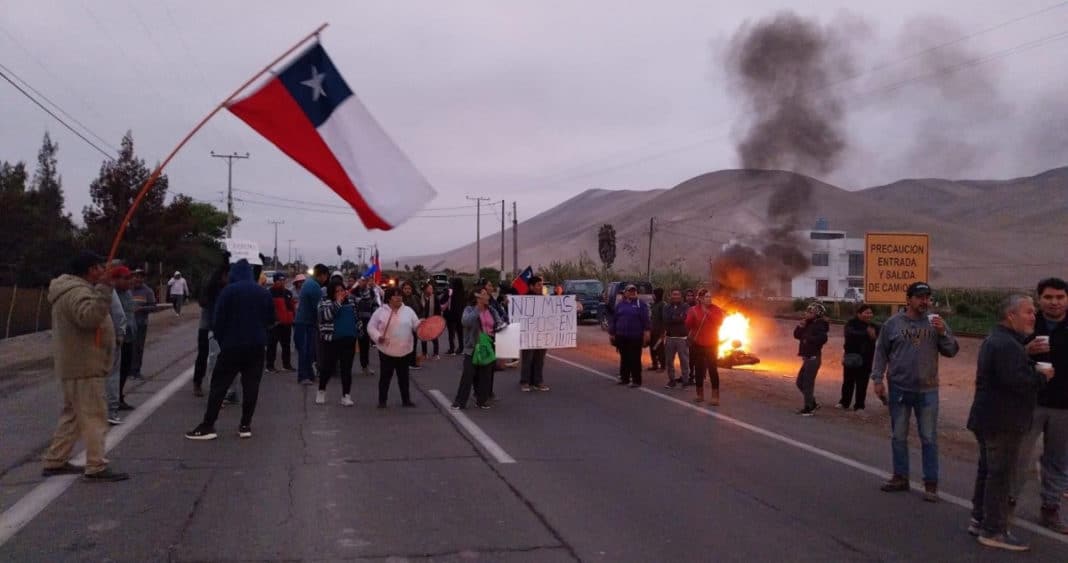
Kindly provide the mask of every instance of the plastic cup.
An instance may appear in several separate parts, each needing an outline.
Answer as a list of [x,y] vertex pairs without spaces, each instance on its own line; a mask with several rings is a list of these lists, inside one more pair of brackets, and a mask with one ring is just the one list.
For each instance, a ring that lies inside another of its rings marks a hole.
[[1049,345],[1049,337],[1050,336],[1046,335],[1035,336],[1034,341],[1037,342]]
[[940,316],[941,315],[932,313],[927,315],[929,322],[933,322],[935,318],[940,318]]

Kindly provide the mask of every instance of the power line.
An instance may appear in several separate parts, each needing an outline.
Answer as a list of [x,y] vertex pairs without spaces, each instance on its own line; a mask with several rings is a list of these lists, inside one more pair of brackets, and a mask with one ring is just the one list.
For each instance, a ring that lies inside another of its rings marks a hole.
[[[234,191],[264,197],[269,199],[304,205],[308,205],[319,206],[327,208],[350,210],[352,208],[347,205],[330,203],[323,203],[283,197],[250,190],[240,189],[235,188]],[[422,208],[421,211],[447,211],[465,209],[475,209],[477,205],[467,205],[440,207],[430,207]],[[491,204],[486,204],[486,206],[495,206],[500,205],[499,201]]]
[[74,128],[60,117],[54,113],[12,80],[6,73],[0,71],[0,76],[36,105],[47,113],[71,132],[102,154],[109,160],[116,160],[113,156],[94,143],[81,133]]

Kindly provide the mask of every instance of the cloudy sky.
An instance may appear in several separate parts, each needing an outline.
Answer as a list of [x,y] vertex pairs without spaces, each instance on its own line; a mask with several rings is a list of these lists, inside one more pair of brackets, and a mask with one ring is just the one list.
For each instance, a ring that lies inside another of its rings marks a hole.
[[[1020,0],[857,2],[816,0],[805,3],[753,0],[743,3],[672,0],[627,3],[592,1],[308,2],[264,1],[6,0],[0,8],[0,62],[113,146],[131,129],[139,156],[157,162],[204,115],[241,82],[321,22],[331,23],[321,40],[352,89],[439,192],[420,217],[390,232],[366,231],[340,199],[232,115],[222,112],[168,166],[172,190],[223,206],[227,165],[209,152],[252,154],[234,165],[236,212],[242,219],[234,237],[256,239],[267,255],[274,241],[271,220],[279,220],[279,255],[286,258],[289,244],[308,261],[329,260],[339,243],[352,258],[356,247],[378,243],[384,258],[443,251],[474,239],[475,215],[467,195],[516,202],[523,221],[589,188],[666,189],[700,173],[738,165],[733,143],[744,118],[743,104],[729,93],[721,55],[739,28],[788,8],[835,31],[855,54],[856,78],[835,89],[847,103],[849,148],[841,166],[825,179],[850,190],[917,176],[1004,178],[1030,174],[1065,163],[1065,77],[1062,52],[1068,43],[1068,2]],[[61,127],[7,84],[0,81],[0,159],[33,161],[45,130],[60,143],[59,161],[69,208],[79,219],[103,156]],[[499,230],[500,207],[484,209],[483,234]]]

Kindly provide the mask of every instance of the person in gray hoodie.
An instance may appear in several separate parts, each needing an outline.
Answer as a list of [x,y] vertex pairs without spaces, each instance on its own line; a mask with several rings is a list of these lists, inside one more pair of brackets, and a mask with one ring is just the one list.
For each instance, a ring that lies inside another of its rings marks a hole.
[[[880,487],[885,492],[909,491],[909,466],[908,435],[911,412],[915,412],[921,444],[922,460],[925,489],[924,500],[935,503],[938,499],[937,488],[939,473],[937,438],[937,425],[939,398],[938,356],[955,357],[959,350],[959,344],[943,319],[935,314],[928,314],[931,304],[931,288],[926,282],[914,282],[906,288],[907,309],[887,320],[878,336],[871,375],[876,395],[889,406],[892,428],[891,444],[894,476]],[[889,390],[883,380],[885,375],[889,382]]]
[[468,305],[463,311],[461,319],[463,330],[463,352],[464,358],[461,378],[454,401],[451,408],[455,410],[465,409],[473,386],[474,387],[476,404],[480,409],[489,409],[493,364],[475,365],[472,358],[477,343],[482,332],[494,338],[496,327],[501,324],[501,319],[490,305],[491,297],[487,289],[476,286],[469,296]]

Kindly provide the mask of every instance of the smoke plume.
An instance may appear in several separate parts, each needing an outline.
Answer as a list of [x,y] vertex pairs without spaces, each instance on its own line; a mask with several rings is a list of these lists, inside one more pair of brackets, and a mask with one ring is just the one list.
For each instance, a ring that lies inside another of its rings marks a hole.
[[842,40],[832,31],[792,13],[784,12],[741,28],[730,41],[725,60],[731,93],[741,101],[746,113],[736,133],[738,137],[736,148],[742,167],[770,180],[765,187],[771,190],[767,210],[767,227],[761,235],[761,253],[738,244],[726,249],[713,264],[713,278],[722,291],[734,294],[758,287],[763,280],[785,281],[809,268],[807,254],[793,233],[802,226],[813,188],[806,178],[796,175],[767,174],[767,170],[785,170],[802,174],[827,175],[836,169],[848,144],[844,124],[846,114],[845,101],[835,86],[853,71],[852,57]]

